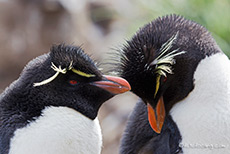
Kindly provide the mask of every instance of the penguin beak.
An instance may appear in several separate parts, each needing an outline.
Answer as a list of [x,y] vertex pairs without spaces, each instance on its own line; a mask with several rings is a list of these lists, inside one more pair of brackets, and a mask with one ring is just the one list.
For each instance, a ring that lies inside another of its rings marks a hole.
[[131,90],[130,84],[124,79],[119,77],[109,76],[105,75],[104,77],[103,75],[103,80],[99,81],[93,82],[93,86],[94,85],[107,91],[108,91],[113,94],[120,94],[128,91]]
[[148,117],[149,122],[151,127],[156,133],[160,134],[164,123],[165,117],[165,108],[163,98],[163,96],[161,96],[157,103],[155,110],[149,103],[147,103]]

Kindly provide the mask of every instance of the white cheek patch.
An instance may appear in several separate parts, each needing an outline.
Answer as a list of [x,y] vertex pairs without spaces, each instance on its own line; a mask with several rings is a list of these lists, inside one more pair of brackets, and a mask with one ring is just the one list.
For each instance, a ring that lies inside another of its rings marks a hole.
[[194,81],[195,86],[193,90],[186,98],[174,105],[170,112],[174,120],[178,127],[182,137],[181,147],[182,147],[185,154],[230,154],[230,62],[228,58],[223,54],[215,54],[202,60],[199,64],[195,72],[194,76],[195,82]]
[[80,113],[70,108],[66,107],[49,107],[44,109],[41,116],[37,119],[29,124],[25,127],[15,131],[14,136],[11,140],[9,154],[101,154],[102,141],[101,130],[98,119],[92,120],[88,118]]

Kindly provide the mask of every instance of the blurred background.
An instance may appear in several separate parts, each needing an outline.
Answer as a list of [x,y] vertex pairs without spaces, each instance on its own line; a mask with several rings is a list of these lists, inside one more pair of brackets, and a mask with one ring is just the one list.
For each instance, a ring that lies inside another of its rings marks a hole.
[[[91,55],[94,59],[109,62],[108,53],[121,48],[125,41],[131,38],[140,27],[158,17],[161,16],[174,13],[182,15],[203,25],[209,30],[219,45],[226,54],[230,57],[230,0],[191,0],[189,1],[183,0],[112,0],[22,0],[0,0],[0,93],[13,81],[17,79],[24,66],[32,59],[37,56],[48,52],[52,44],[63,43],[77,45],[81,45],[86,52]],[[104,104],[100,111],[99,117],[102,128],[103,136],[103,149],[102,154],[117,154],[122,133],[124,130],[127,119],[138,98],[129,92],[115,97]],[[108,70],[107,65],[102,65],[104,70]]]

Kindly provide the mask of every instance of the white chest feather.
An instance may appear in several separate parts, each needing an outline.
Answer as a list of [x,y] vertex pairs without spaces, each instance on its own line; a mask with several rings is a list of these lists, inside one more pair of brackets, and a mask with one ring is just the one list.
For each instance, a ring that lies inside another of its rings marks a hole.
[[80,113],[70,108],[64,107],[49,107],[43,110],[43,114],[36,120],[24,128],[16,130],[14,136],[11,140],[10,149],[9,154],[97,154],[101,153],[102,141],[101,131],[98,119],[92,120],[84,116]]
[[195,87],[193,90],[186,98],[175,105],[170,112],[180,131],[182,138],[181,145],[185,154],[230,154],[230,64],[229,60],[225,55],[221,54],[217,54],[206,58],[200,62],[194,75],[194,80]]

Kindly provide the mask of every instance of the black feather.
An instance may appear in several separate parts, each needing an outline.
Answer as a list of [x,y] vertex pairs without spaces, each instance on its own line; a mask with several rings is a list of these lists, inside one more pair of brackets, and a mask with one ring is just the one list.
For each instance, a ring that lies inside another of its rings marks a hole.
[[[107,91],[92,85],[91,82],[95,81],[99,81],[103,78],[101,73],[97,68],[93,61],[80,47],[61,44],[62,45],[54,45],[49,53],[40,56],[29,62],[22,72],[19,78],[8,87],[0,96],[0,154],[6,154],[9,150],[10,139],[11,139],[15,130],[26,126],[30,122],[36,119],[40,116],[43,109],[50,106],[62,106],[72,108],[86,116],[92,120],[96,118],[100,106],[107,100],[114,95]],[[60,73],[55,79],[48,83],[40,86],[34,87],[34,83],[43,81],[53,76],[56,72],[51,67],[51,63],[58,67],[60,66],[63,69],[69,67],[72,62],[74,68],[83,72],[93,74],[94,76],[89,78],[81,76],[69,70],[64,74]],[[68,82],[71,80],[75,80],[78,82],[77,86],[72,85]]]
[[[124,135],[122,141],[121,149],[120,153],[125,154],[155,153],[162,154],[171,153],[169,154],[174,154],[181,151],[179,145],[181,138],[177,127],[171,118],[169,112],[173,105],[187,96],[193,90],[194,86],[193,76],[197,66],[202,59],[215,53],[222,52],[208,31],[200,25],[192,21],[177,15],[170,15],[158,18],[147,24],[138,30],[136,34],[124,45],[122,49],[123,53],[121,57],[121,63],[119,67],[121,77],[125,78],[130,84],[132,88],[132,92],[139,96],[143,101],[142,105],[138,104],[134,110],[128,124]],[[184,55],[183,53],[174,57],[175,63],[171,65],[173,74],[167,73],[167,81],[160,80],[160,86],[156,96],[154,96],[156,89],[156,81],[157,73],[154,71],[157,65],[150,65],[161,53],[161,47],[174,35],[178,34],[172,45],[165,54],[166,54],[176,50],[176,54],[185,51]],[[154,134],[148,123],[145,103],[149,102],[154,108],[160,96],[163,96],[166,110],[166,120],[164,124],[163,129],[160,135]]]

